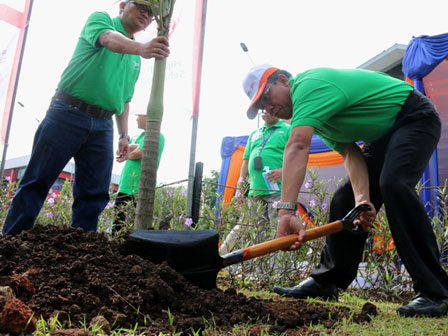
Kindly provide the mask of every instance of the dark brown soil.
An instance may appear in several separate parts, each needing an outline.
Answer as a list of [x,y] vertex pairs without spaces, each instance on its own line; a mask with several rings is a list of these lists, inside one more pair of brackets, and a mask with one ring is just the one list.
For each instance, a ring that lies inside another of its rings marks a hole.
[[[210,325],[222,331],[230,331],[235,324],[246,323],[256,325],[252,333],[256,336],[263,328],[281,332],[288,331],[295,334],[310,324],[322,323],[329,328],[337,321],[351,316],[349,308],[330,306],[299,300],[292,300],[248,298],[232,289],[224,291],[219,289],[203,290],[192,285],[165,264],[156,265],[137,256],[123,256],[119,251],[119,245],[110,241],[103,233],[84,233],[79,229],[50,226],[38,226],[15,237],[0,236],[0,286],[11,286],[19,299],[24,302],[38,317],[43,316],[46,320],[58,313],[58,319],[65,327],[78,326],[80,321],[88,322],[98,316],[104,316],[113,328],[133,328],[137,322],[140,327],[139,332],[150,334],[161,332],[167,333],[205,329]],[[355,312],[355,322],[370,322],[370,315],[376,313],[376,307],[371,305],[361,312]]]

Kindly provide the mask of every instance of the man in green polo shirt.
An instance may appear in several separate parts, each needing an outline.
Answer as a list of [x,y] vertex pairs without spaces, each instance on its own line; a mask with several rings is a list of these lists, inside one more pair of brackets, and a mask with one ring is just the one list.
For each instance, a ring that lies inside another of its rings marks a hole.
[[163,59],[169,55],[169,43],[165,37],[158,37],[148,42],[142,43],[134,40],[134,35],[148,27],[153,20],[153,16],[150,6],[132,1],[120,1],[119,6],[119,16],[112,18],[105,12],[96,12],[90,15],[82,30],[72,58],[63,73],[45,118],[40,124],[35,135],[31,158],[9,210],[2,233],[14,235],[32,228],[50,188],[66,164],[73,158],[75,162],[75,182],[73,187],[72,226],[81,228],[85,231],[96,231],[99,216],[109,201],[109,190],[113,161],[113,123],[112,116],[115,116],[119,137],[117,154],[118,160],[124,161],[127,157],[129,148],[128,123],[129,104],[133,96],[135,84],[140,72],[140,57]]
[[[249,177],[249,191],[248,195],[249,199],[248,206],[250,210],[251,218],[258,218],[256,223],[257,236],[255,240],[257,244],[265,240],[265,232],[275,228],[277,224],[277,211],[275,207],[276,202],[280,200],[280,191],[282,172],[283,156],[283,152],[291,131],[291,127],[283,121],[278,118],[264,112],[261,116],[265,122],[264,126],[254,131],[249,137],[243,156],[243,163],[241,168],[235,197],[242,203],[244,196],[243,184],[247,177]],[[230,252],[234,244],[242,237],[244,225],[238,223],[227,236],[220,248],[220,254],[224,254]],[[261,217],[257,212],[257,208],[261,202],[262,210]]]
[[[145,136],[146,122],[147,121],[146,112],[137,112],[137,127],[143,131],[138,135],[132,138],[130,143],[128,156],[121,174],[119,187],[115,202],[115,211],[116,211],[114,224],[112,230],[114,234],[120,233],[123,228],[126,221],[126,207],[131,201],[135,210],[136,204],[136,197],[138,194],[142,156]],[[158,159],[158,167],[165,144],[165,139],[162,133],[160,133]]]
[[[342,155],[349,180],[335,192],[330,209],[330,222],[343,218],[355,205],[368,204],[372,209],[363,213],[353,222],[368,231],[373,222],[380,207],[384,204],[393,239],[400,257],[413,280],[417,297],[408,304],[398,308],[396,312],[406,317],[419,315],[437,317],[448,313],[448,276],[439,263],[440,255],[432,227],[421,200],[415,191],[415,187],[424,171],[440,137],[441,125],[439,117],[432,103],[409,84],[381,73],[357,69],[341,69],[319,68],[310,70],[293,77],[286,71],[267,65],[253,67],[246,77],[243,86],[251,101],[248,116],[254,118],[260,108],[279,118],[291,119],[292,132],[284,153],[281,202],[277,205],[279,216],[277,235],[281,237],[293,233],[299,233],[297,241],[290,246],[289,250],[295,250],[302,246],[305,231],[300,219],[295,214],[295,202],[304,179],[312,135],[316,133],[332,148]],[[338,300],[338,288],[346,289],[355,278],[368,234],[355,235],[346,231],[327,236],[320,263],[308,279],[293,288],[275,287],[274,291],[279,294],[298,298],[315,297]],[[361,139],[365,144],[362,150],[355,143]]]

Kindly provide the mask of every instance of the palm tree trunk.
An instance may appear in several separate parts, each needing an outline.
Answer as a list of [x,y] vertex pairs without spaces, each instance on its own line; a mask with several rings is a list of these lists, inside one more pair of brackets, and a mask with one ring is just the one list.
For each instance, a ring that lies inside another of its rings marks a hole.
[[136,212],[135,225],[135,229],[148,229],[153,227],[153,215],[157,174],[157,167],[159,148],[160,131],[163,114],[163,100],[166,65],[166,59],[155,60],[150,100],[147,109],[147,120],[140,176],[139,188]]

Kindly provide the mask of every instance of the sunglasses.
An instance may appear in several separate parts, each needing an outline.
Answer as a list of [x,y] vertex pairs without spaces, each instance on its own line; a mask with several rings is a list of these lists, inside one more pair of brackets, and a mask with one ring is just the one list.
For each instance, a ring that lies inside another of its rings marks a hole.
[[258,104],[258,108],[263,111],[265,111],[265,107],[267,103],[268,105],[269,99],[269,93],[273,86],[276,85],[277,82],[275,81],[271,83],[271,84],[263,93],[259,99]]
[[142,13],[146,13],[150,16],[154,16],[153,15],[152,9],[149,6],[135,2],[136,1],[127,1],[127,2],[132,4],[136,6],[138,10]]

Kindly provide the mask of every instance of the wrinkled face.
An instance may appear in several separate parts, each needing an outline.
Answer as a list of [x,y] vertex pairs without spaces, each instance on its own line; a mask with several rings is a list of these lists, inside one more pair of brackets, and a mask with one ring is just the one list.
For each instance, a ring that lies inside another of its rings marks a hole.
[[125,2],[120,2],[120,16],[124,27],[127,32],[131,31],[133,34],[137,32],[145,30],[153,20],[153,15],[151,11],[150,7],[131,1]]
[[290,89],[289,80],[285,75],[280,74],[277,80],[273,82],[268,82],[266,86],[265,90],[259,99],[257,103],[258,108],[265,111],[275,117],[283,119],[290,119],[292,116],[292,103],[290,93]]

